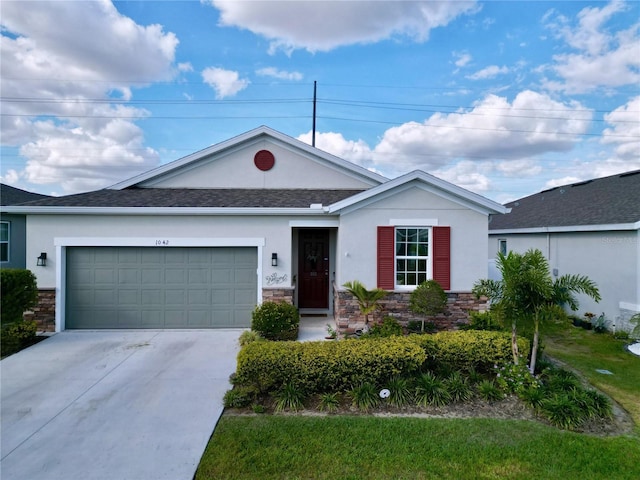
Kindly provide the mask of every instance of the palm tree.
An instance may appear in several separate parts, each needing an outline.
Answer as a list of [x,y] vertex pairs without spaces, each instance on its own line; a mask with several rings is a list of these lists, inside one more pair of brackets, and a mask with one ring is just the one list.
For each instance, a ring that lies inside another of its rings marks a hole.
[[365,317],[365,327],[368,328],[369,319],[369,315],[380,308],[379,301],[390,293],[385,290],[377,288],[369,290],[358,280],[356,280],[347,282],[343,285],[349,293],[351,293],[357,300],[361,312]]
[[533,373],[535,369],[539,339],[539,327],[541,322],[553,318],[561,318],[567,316],[561,306],[567,306],[572,310],[577,310],[578,306],[575,294],[580,293],[588,295],[598,302],[601,298],[596,284],[586,276],[578,275],[565,275],[553,280],[550,274],[548,262],[540,250],[532,249],[523,254],[510,252],[506,255],[498,253],[497,266],[502,275],[501,281],[481,280],[474,285],[473,291],[479,296],[486,296],[491,302],[491,310],[505,318],[512,318],[512,350],[514,363],[518,364],[517,333],[517,320],[529,321],[533,323],[534,331],[529,369]]

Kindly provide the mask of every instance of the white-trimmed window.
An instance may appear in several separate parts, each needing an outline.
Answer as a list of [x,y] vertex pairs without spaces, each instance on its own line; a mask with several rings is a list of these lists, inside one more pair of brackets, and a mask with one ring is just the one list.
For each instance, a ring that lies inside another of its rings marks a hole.
[[502,254],[502,255],[506,255],[507,253],[507,240],[505,239],[499,239],[498,242],[498,252]]
[[418,286],[423,282],[431,278],[431,267],[430,246],[431,228],[425,227],[396,227],[395,232],[395,286],[401,288]]
[[4,222],[0,222],[0,262],[9,262],[9,248],[10,230],[10,226],[9,222]]

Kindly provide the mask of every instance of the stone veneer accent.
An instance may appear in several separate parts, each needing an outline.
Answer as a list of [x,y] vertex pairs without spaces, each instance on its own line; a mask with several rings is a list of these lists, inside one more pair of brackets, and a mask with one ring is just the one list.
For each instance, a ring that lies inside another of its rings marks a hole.
[[[468,311],[485,311],[487,307],[487,298],[476,299],[474,294],[470,292],[447,292],[448,302],[446,312],[428,320],[434,322],[438,330],[457,330],[460,323],[468,323],[469,319]],[[348,291],[340,291],[334,284],[334,311],[337,329],[341,333],[352,333],[364,326],[364,319],[360,312],[357,300]],[[404,327],[410,320],[421,320],[420,315],[412,313],[409,309],[410,292],[391,292],[387,297],[380,301],[381,309],[370,316],[370,325],[381,321],[386,316],[395,317]]]
[[55,332],[55,289],[40,289],[38,292],[38,304],[31,310],[24,312],[23,317],[26,320],[32,320],[36,322],[37,326],[37,331],[42,332]]
[[294,288],[263,288],[262,293],[262,297],[263,301],[285,302],[290,304],[294,303]]

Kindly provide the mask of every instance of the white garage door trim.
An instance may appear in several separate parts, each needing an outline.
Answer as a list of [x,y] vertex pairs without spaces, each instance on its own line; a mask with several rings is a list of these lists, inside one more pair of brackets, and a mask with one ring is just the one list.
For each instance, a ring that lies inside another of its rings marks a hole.
[[256,303],[262,303],[263,274],[263,252],[266,241],[264,237],[230,238],[199,238],[151,237],[115,237],[111,238],[99,237],[55,237],[54,242],[56,249],[56,294],[55,331],[59,332],[65,330],[66,266],[66,247],[98,247],[102,246],[117,247],[184,247],[256,247],[258,256],[257,275],[257,294]]

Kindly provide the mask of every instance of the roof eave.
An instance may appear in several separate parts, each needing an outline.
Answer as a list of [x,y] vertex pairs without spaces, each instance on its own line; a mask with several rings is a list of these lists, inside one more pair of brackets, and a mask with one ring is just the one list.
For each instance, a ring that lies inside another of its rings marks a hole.
[[489,229],[489,235],[495,235],[517,234],[538,233],[560,233],[583,232],[616,231],[627,231],[640,230],[640,221],[633,223],[601,224],[587,225],[553,226],[533,227]]
[[79,207],[57,206],[45,206],[19,207],[15,206],[9,209],[3,209],[3,213],[50,215],[170,215],[243,215],[265,216],[302,215],[325,215],[329,212],[323,207],[296,208],[274,207]]
[[450,199],[474,208],[476,210],[486,214],[502,214],[509,213],[511,209],[480,195],[476,194],[458,186],[435,177],[422,171],[417,170],[388,181],[382,184],[333,204],[329,206],[329,212],[336,213],[351,207],[361,202],[365,202],[392,190],[417,182],[434,188],[445,194]]

